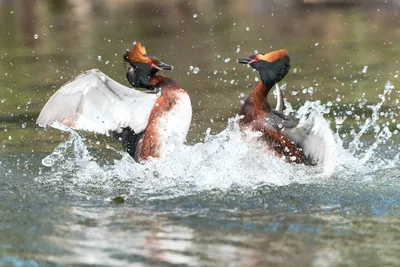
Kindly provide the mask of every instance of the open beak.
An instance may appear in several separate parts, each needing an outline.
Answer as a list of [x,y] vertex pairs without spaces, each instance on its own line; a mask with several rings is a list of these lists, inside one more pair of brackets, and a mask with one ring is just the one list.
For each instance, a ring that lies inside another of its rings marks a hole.
[[253,60],[249,58],[240,58],[242,59],[238,59],[237,62],[241,64],[249,64],[253,62],[255,60]]

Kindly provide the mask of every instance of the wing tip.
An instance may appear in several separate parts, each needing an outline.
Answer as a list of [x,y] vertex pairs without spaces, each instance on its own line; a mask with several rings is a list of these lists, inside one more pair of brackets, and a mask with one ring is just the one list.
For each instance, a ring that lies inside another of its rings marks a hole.
[[36,121],[36,124],[41,127],[45,127],[49,125],[47,121],[43,118],[42,111]]

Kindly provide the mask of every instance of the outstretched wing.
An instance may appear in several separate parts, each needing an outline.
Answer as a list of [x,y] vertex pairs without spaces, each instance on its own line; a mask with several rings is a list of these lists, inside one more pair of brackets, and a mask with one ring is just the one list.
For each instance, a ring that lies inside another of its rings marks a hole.
[[158,96],[155,94],[144,93],[127,87],[116,82],[100,71],[95,69],[84,72],[61,87],[48,101],[43,108],[37,120],[37,124],[43,127],[50,126],[55,122],[60,122],[75,130],[84,130],[108,135],[110,131],[115,131],[120,132],[123,127],[130,127],[136,133],[143,132],[147,126],[150,114]]
[[306,156],[312,161],[323,165],[324,173],[324,177],[329,177],[333,174],[336,161],[336,146],[333,134],[328,123],[318,111],[311,111],[307,118],[297,126],[293,128],[284,130],[283,133],[291,140],[298,144],[303,150]]

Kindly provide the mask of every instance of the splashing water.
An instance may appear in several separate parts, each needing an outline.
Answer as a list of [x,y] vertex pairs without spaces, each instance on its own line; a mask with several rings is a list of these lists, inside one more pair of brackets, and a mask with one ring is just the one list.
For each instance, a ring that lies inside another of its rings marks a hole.
[[[125,152],[120,160],[115,160],[114,164],[100,165],[92,158],[81,137],[74,131],[62,125],[53,126],[61,130],[71,132],[70,138],[56,147],[53,153],[42,160],[44,165],[52,168],[46,175],[37,178],[40,182],[59,183],[66,180],[86,193],[92,189],[97,191],[102,190],[108,192],[122,192],[125,197],[155,199],[171,198],[186,195],[198,194],[205,191],[218,190],[224,192],[233,188],[241,190],[254,190],[265,185],[278,186],[287,185],[293,183],[318,183],[329,182],[322,178],[322,167],[289,164],[265,151],[260,143],[256,141],[257,133],[250,142],[244,142],[237,122],[240,117],[236,117],[229,120],[227,129],[215,135],[211,135],[208,129],[203,143],[198,143],[192,146],[182,145],[166,158],[152,159],[145,164],[138,164]],[[380,127],[378,123],[380,110],[384,102],[393,89],[393,85],[386,83],[384,93],[380,96],[381,102],[366,107],[372,110],[372,114],[360,128],[346,148],[340,136],[346,116],[335,116],[336,129],[335,138],[338,157],[335,173],[328,181],[342,180],[363,181],[371,178],[367,175],[374,171],[392,168],[398,168],[399,152],[391,159],[385,159],[376,152],[382,144],[386,144],[393,135],[388,126]],[[316,110],[323,114],[332,112],[331,105],[322,104],[318,101],[312,102],[308,101],[295,112],[287,101],[285,115],[291,114],[298,118],[302,117],[311,110]],[[372,129],[376,132],[374,142],[369,146],[365,146],[360,137]]]

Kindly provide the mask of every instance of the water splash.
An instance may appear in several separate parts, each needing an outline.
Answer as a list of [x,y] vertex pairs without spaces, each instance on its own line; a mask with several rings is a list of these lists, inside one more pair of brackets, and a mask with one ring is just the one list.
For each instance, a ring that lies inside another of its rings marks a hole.
[[91,161],[92,159],[86,147],[82,138],[73,130],[62,124],[58,122],[52,123],[52,127],[70,133],[70,136],[68,140],[58,145],[53,152],[42,160],[42,164],[48,167],[52,167],[58,164],[63,165],[66,159],[67,159],[68,151],[73,146],[74,159],[73,163],[78,166],[82,166]]
[[[63,126],[57,125],[61,130],[71,132],[70,138],[58,146],[53,153],[43,160],[43,164],[52,168],[48,175],[36,178],[42,182],[58,182],[68,179],[68,184],[73,183],[75,190],[88,194],[93,191],[98,195],[99,189],[106,194],[113,194],[117,192],[127,198],[150,199],[161,199],[192,195],[207,191],[216,191],[225,192],[233,188],[237,190],[250,191],[266,186],[281,186],[293,183],[322,183],[327,181],[322,178],[322,168],[302,165],[289,164],[267,152],[263,146],[256,141],[257,134],[248,142],[244,142],[237,122],[240,117],[236,117],[229,120],[227,129],[215,135],[210,135],[210,129],[207,130],[204,142],[189,146],[182,145],[166,158],[152,159],[145,164],[138,164],[126,153],[112,164],[100,165],[92,158],[80,136],[74,131]],[[379,123],[381,107],[393,88],[391,84],[387,82],[379,104],[366,106],[372,110],[372,114],[360,128],[354,136],[352,141],[346,146],[340,137],[346,130],[343,125],[348,117],[338,114],[334,118],[336,126],[335,139],[338,157],[335,175],[328,181],[353,181],[357,180],[362,181],[371,179],[371,173],[377,170],[399,167],[398,160],[400,156],[399,152],[391,159],[384,158],[377,152],[381,146],[389,141],[393,135],[388,126],[380,127]],[[295,112],[288,101],[285,114],[291,114],[300,119],[311,110],[317,110],[323,114],[332,113],[332,105],[322,104],[318,101],[308,101]],[[367,147],[360,138],[372,128],[375,132],[374,142]],[[367,104],[361,100],[363,106]]]

